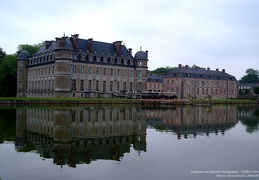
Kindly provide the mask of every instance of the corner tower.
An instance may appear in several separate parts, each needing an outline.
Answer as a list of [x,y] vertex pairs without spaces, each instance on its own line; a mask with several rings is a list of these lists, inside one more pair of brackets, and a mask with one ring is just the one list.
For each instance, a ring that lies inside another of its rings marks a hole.
[[17,95],[15,96],[20,97],[27,97],[27,70],[26,66],[28,65],[28,62],[31,56],[27,51],[22,51],[22,52],[18,54],[17,61]]
[[134,57],[135,61],[135,85],[136,93],[138,94],[144,91],[147,91],[147,71],[148,65],[147,67],[148,57],[148,51],[143,51],[141,50],[137,52]]

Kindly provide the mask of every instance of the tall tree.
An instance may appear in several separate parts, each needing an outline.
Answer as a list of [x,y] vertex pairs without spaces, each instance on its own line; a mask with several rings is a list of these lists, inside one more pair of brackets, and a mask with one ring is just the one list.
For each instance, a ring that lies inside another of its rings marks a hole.
[[250,68],[246,70],[246,75],[245,75],[241,78],[240,82],[245,83],[259,83],[259,74],[258,70],[254,70],[253,68]]
[[17,54],[18,54],[23,51],[26,51],[32,56],[37,52],[39,48],[42,44],[43,43],[40,43],[38,44],[31,45],[27,44],[20,44],[18,47],[18,49]]
[[3,50],[0,46],[0,59],[2,59],[6,54],[4,50],[3,52]]
[[8,97],[15,96],[16,96],[17,78],[17,56],[15,55],[6,55],[2,60],[0,64],[0,96],[6,96],[4,97],[10,96]]

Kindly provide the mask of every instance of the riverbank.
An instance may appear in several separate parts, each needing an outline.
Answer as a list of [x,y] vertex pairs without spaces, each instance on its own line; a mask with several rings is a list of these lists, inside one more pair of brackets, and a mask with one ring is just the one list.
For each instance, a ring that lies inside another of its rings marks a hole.
[[0,97],[0,106],[35,106],[39,105],[60,106],[64,105],[68,106],[81,105],[88,105],[86,104],[93,105],[106,105],[110,104],[110,105],[114,104],[134,105],[132,104],[139,105],[201,105],[224,104],[258,104],[258,102],[254,100],[240,100],[236,99],[226,100],[225,99],[219,100],[213,100],[209,101],[203,100],[196,100],[190,101],[186,100],[182,100],[154,99],[136,99],[114,98],[83,98],[85,99],[79,98],[18,98]]

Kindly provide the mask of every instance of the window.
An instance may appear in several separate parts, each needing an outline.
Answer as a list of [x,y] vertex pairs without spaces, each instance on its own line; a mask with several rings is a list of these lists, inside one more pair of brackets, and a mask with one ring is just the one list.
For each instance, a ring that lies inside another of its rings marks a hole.
[[132,86],[133,88],[132,83],[133,82],[130,82],[130,91],[131,93],[133,91]]
[[84,80],[81,80],[80,83],[80,91],[84,91]]
[[124,77],[126,76],[126,71],[125,69],[123,73]]
[[88,82],[88,90],[89,90],[93,89],[91,88],[92,82],[90,79]]
[[113,69],[111,67],[110,71],[110,75],[113,76]]
[[104,68],[103,71],[103,75],[106,75],[106,68]]
[[123,90],[126,91],[126,82],[123,82]]
[[96,74],[99,75],[100,69],[99,71],[99,67],[96,67]]
[[120,69],[117,69],[117,76],[120,76]]
[[106,81],[103,81],[103,92],[106,92]]
[[176,79],[176,86],[178,83],[178,79]]
[[72,73],[76,73],[76,65],[73,65],[72,68]]
[[117,82],[117,91],[121,90],[120,89],[120,82]]
[[133,72],[134,71],[130,70],[130,77],[133,77]]
[[138,91],[141,91],[142,87],[142,86],[141,82],[138,82]]
[[96,91],[99,91],[99,82],[100,81],[96,80]]
[[19,77],[22,77],[23,75],[23,70],[19,70]]
[[113,81],[110,81],[110,91],[113,91]]
[[139,70],[139,75],[140,79],[142,76],[142,72],[143,71]]
[[92,67],[89,67],[88,69],[88,73],[91,74],[92,74]]
[[74,78],[72,81],[72,90],[75,91],[76,89],[76,80]]
[[83,74],[84,72],[84,66],[81,66],[80,72]]

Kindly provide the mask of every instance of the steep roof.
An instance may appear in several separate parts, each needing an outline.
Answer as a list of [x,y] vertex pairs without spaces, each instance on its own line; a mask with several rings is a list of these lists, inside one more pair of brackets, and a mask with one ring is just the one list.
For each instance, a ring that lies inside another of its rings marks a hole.
[[[104,42],[94,41],[91,39],[82,39],[78,38],[77,44],[77,48],[74,42],[72,37],[62,37],[65,38],[65,43],[64,47],[61,48],[66,49],[67,49],[75,51],[78,51],[78,49],[81,49],[81,51],[85,51],[89,50],[89,46],[91,46],[91,52],[95,52],[97,54],[103,53],[107,55],[109,52],[111,56],[114,56],[116,53],[117,52],[114,43],[108,43]],[[40,47],[38,51],[35,55],[58,49],[61,49],[60,44],[59,42],[61,38],[56,38],[56,41],[52,40],[53,41],[47,41]],[[133,58],[130,51],[127,49],[125,45],[120,45],[121,56],[125,56],[124,57],[128,56],[131,58]]]
[[163,81],[164,76],[157,74],[152,74],[148,73],[147,76],[147,81],[150,82],[158,82],[162,83]]
[[225,72],[225,70],[221,71],[217,70],[216,71],[214,70],[198,68],[183,67],[177,68],[169,72],[165,77],[165,78],[180,77],[198,78],[207,79],[212,79],[231,80],[236,81],[236,78],[233,76]]

